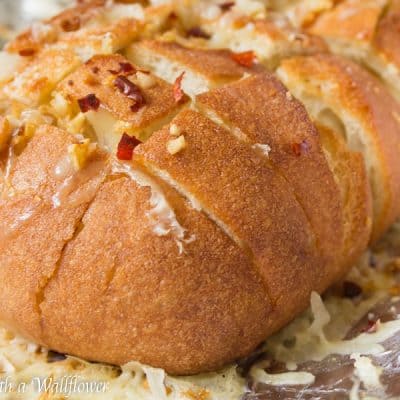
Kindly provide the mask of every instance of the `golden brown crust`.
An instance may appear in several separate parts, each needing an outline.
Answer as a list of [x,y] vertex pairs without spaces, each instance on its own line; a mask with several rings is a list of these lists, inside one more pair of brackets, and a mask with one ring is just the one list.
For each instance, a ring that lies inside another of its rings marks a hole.
[[306,54],[314,54],[327,51],[328,49],[326,44],[323,39],[315,35],[298,31],[288,22],[282,29],[282,24],[280,21],[276,21],[272,18],[268,18],[264,19],[259,19],[254,21],[256,33],[268,36],[271,40],[276,41],[286,42],[289,51],[292,55],[297,53]]
[[309,31],[316,35],[331,38],[341,39],[354,41],[370,43],[375,34],[377,24],[380,16],[386,3],[386,0],[347,0],[340,3],[332,9],[321,14],[314,24],[310,27]]
[[152,53],[167,60],[181,65],[185,69],[189,69],[195,73],[203,76],[207,79],[214,82],[219,83],[227,82],[238,79],[245,73],[251,72],[252,68],[246,68],[240,65],[233,59],[231,51],[224,49],[210,49],[188,48],[174,42],[170,42],[153,40],[144,40],[132,45],[128,51],[132,54],[137,53],[139,60],[144,52]]
[[[101,152],[96,151],[87,167],[75,174],[71,181],[70,191],[63,189],[65,181],[60,179],[55,170],[60,165],[60,160],[65,160],[68,153],[68,145],[77,141],[70,135],[55,128],[43,126],[37,132],[23,153],[14,160],[9,178],[10,184],[2,194],[0,201],[1,226],[0,255],[2,289],[0,294],[1,302],[1,319],[18,331],[24,332],[36,341],[41,342],[38,305],[41,295],[41,287],[52,274],[64,246],[73,236],[86,209],[102,180],[106,156]],[[61,191],[65,191],[65,201],[58,206],[54,207],[55,195],[60,194],[61,201]],[[64,178],[68,179],[73,173],[69,172]]]
[[120,120],[127,122],[135,129],[141,129],[178,111],[182,105],[189,99],[185,95],[178,104],[174,96],[173,86],[150,74],[152,80],[151,85],[144,87],[136,80],[136,73],[126,77],[134,83],[139,86],[144,98],[145,102],[138,110],[131,110],[133,102],[115,86],[115,79],[119,76],[126,76],[122,73],[114,73],[121,70],[121,63],[129,63],[124,57],[119,55],[101,55],[95,56],[66,78],[59,86],[57,90],[61,92],[67,99],[76,101],[85,97],[90,94],[95,94],[100,101],[102,107],[109,111],[113,116]]
[[200,108],[215,114],[234,131],[238,128],[248,141],[254,145],[268,145],[270,149],[267,157],[276,167],[281,175],[289,182],[313,229],[322,255],[331,266],[330,270],[334,274],[335,270],[336,256],[342,249],[343,231],[342,208],[339,191],[321,148],[317,131],[308,116],[305,109],[276,78],[268,74],[261,74],[201,95],[195,99]]
[[90,55],[97,54],[111,54],[116,52],[127,45],[139,36],[144,27],[141,22],[133,18],[126,17],[115,21],[101,20],[92,27],[91,25],[83,31],[78,31],[62,36],[56,45],[61,48],[66,47],[74,48],[77,53],[85,60],[90,57],[86,55],[88,51]]
[[[211,37],[208,43],[208,46],[212,48],[228,48],[235,52],[254,51],[261,63],[270,69],[275,69],[279,63],[281,59],[298,54],[314,54],[328,51],[326,43],[320,37],[307,33],[295,28],[288,19],[284,15],[272,12],[269,7],[257,15],[250,10],[242,13],[235,9],[227,12],[223,12],[214,18],[213,17],[202,19],[200,15],[201,26]],[[238,9],[244,6],[238,5]],[[207,43],[202,43],[207,47]],[[260,8],[263,6],[259,3]]]
[[99,10],[104,6],[106,0],[91,0],[93,1],[86,2],[64,11],[52,18],[42,23],[41,22],[43,31],[39,32],[33,28],[30,28],[26,31],[20,34],[12,41],[8,43],[6,49],[10,52],[17,53],[23,51],[30,50],[39,51],[44,45],[56,42],[61,37],[64,35],[68,35],[68,30],[66,30],[66,24],[74,24],[77,29],[78,30],[94,17],[99,14]]
[[193,240],[183,244],[185,250],[181,255],[173,234],[157,236],[146,214],[151,211],[149,187],[140,187],[129,178],[124,177],[104,183],[83,220],[83,229],[75,239],[69,243],[56,275],[46,290],[42,319],[45,340],[54,348],[87,358],[121,364],[134,360],[165,369],[172,374],[187,374],[216,369],[255,348],[265,337],[266,327],[263,321],[269,317],[270,304],[261,281],[253,267],[242,251],[214,224],[203,214],[196,211],[172,189],[164,187],[164,192],[179,222]]
[[373,45],[378,51],[383,53],[388,61],[395,63],[400,69],[400,48],[399,44],[400,40],[400,0],[392,0],[388,9],[379,22],[377,26],[375,36],[373,41]]
[[[0,89],[0,114],[10,114],[10,127],[0,115],[0,158],[0,321],[48,348],[96,361],[120,364],[135,360],[181,375],[213,370],[252,352],[259,343],[306,308],[312,291],[322,292],[348,269],[366,246],[371,230],[371,195],[362,156],[348,148],[335,129],[320,127],[321,138],[300,103],[274,78],[263,71],[262,63],[274,67],[281,59],[296,54],[313,54],[327,51],[323,39],[299,32],[284,20],[276,20],[273,15],[255,18],[228,12],[205,23],[211,39],[175,38],[191,47],[152,40],[134,43],[140,37],[178,37],[186,24],[163,24],[174,9],[171,5],[126,8],[101,0],[86,1],[20,36],[7,49],[23,53],[14,78]],[[400,166],[398,162],[400,118],[399,107],[373,78],[355,64],[323,55],[292,59],[283,65],[294,77],[294,87],[305,90],[358,121],[367,140],[361,149],[373,176],[376,218],[374,240],[400,212]],[[43,124],[50,123],[95,138],[112,153],[119,146],[118,156],[135,160],[122,163],[83,138]],[[150,72],[131,71],[126,59],[115,52],[137,56],[139,66],[145,55],[158,57]],[[393,46],[393,17],[381,15],[383,48]],[[185,110],[190,101],[181,88],[194,95],[220,85],[227,85],[200,96]],[[82,98],[94,94],[102,107],[86,109]],[[133,149],[137,141],[118,142],[123,132],[147,141]],[[240,57],[227,50],[209,48],[220,45],[237,51],[250,50]],[[186,69],[182,85],[176,79]],[[253,64],[255,53],[261,62]],[[180,18],[178,10],[170,19]]]
[[39,52],[37,56],[30,60],[21,64],[18,68],[18,72],[13,80],[4,86],[3,91],[6,95],[8,100],[14,100],[29,106],[36,106],[48,99],[51,92],[57,84],[60,81],[80,64],[80,60],[71,48],[62,49],[46,48]]
[[[310,27],[309,31],[316,35],[319,35],[325,38],[332,44],[332,48],[335,49],[335,45],[340,45],[336,50],[367,64],[371,63],[374,68],[371,57],[378,56],[384,64],[384,68],[389,68],[389,64],[392,63],[400,69],[400,49],[398,45],[400,38],[400,2],[397,0],[381,0],[377,1],[373,0],[347,0],[340,3],[334,8],[320,15],[314,24]],[[360,60],[360,53],[365,58]],[[382,71],[376,71],[382,73]]]
[[[338,57],[327,55],[314,56],[294,58],[283,62],[281,69],[289,86],[294,89],[296,84],[300,93],[304,92],[321,101],[344,119],[348,129],[353,131],[348,133],[350,146],[361,147],[370,172],[374,195],[374,224],[373,239],[377,239],[400,214],[400,205],[397,200],[400,194],[400,165],[397,160],[400,146],[400,124],[395,115],[400,115],[400,107],[378,80],[354,63]],[[362,132],[351,128],[352,120],[361,126]]]
[[[268,287],[271,298],[275,306],[275,321],[271,318],[267,323],[271,332],[287,321],[289,312],[302,309],[307,304],[310,291],[324,284],[324,278],[328,272],[324,263],[319,260],[310,226],[301,208],[287,183],[264,158],[249,145],[240,142],[230,133],[194,111],[183,111],[171,122],[182,130],[187,144],[186,148],[176,155],[169,154],[166,145],[170,137],[168,127],[154,134],[150,140],[137,149],[137,158],[142,163],[157,170],[168,173],[181,189],[195,198],[201,205],[205,212],[225,227],[238,242],[252,254]],[[296,293],[296,303],[289,300],[294,289]],[[315,265],[321,266],[316,270]],[[289,259],[290,269],[287,264]]]

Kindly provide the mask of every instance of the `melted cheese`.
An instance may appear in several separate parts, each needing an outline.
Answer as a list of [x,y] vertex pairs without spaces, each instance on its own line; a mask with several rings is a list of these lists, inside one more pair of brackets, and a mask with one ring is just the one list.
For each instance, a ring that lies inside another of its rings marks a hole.
[[355,368],[355,373],[363,384],[368,388],[372,388],[373,389],[381,386],[380,377],[382,373],[382,368],[375,366],[370,358],[366,356],[362,356],[358,354],[354,354],[350,357],[355,360],[354,366]]
[[131,165],[124,163],[114,162],[112,169],[114,173],[120,173],[128,175],[133,180],[141,187],[149,187],[151,190],[150,204],[152,207],[146,214],[150,223],[153,227],[153,232],[158,236],[166,236],[171,234],[174,237],[181,255],[184,251],[184,244],[188,244],[196,240],[194,235],[187,237],[187,230],[180,225],[172,208],[169,204],[161,189],[151,178],[140,171],[135,169]]
[[21,58],[20,56],[12,54],[9,53],[4,51],[0,51],[0,83],[8,81],[12,79],[17,68],[20,62]]
[[307,372],[290,372],[275,374],[269,374],[263,370],[259,368],[254,368],[251,374],[252,378],[256,381],[269,385],[275,385],[279,386],[286,385],[308,385],[314,383],[316,377],[312,374]]

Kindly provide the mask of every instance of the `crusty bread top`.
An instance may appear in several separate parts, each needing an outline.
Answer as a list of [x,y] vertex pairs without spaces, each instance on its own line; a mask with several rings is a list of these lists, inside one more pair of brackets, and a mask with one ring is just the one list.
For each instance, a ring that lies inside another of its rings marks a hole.
[[374,52],[383,57],[387,63],[394,63],[399,69],[400,65],[400,50],[398,45],[400,38],[399,23],[400,25],[400,2],[396,0],[345,0],[329,11],[321,14],[315,22],[309,29],[311,33],[322,36],[330,40],[342,42],[345,47],[346,43],[356,46],[353,53],[368,51]]
[[400,50],[399,46],[400,34],[400,0],[391,0],[390,4],[380,19],[376,28],[376,32],[373,44],[379,51],[383,53],[388,61],[393,63],[400,69]]
[[[169,181],[183,193],[189,196],[238,243],[246,250],[258,266],[267,285],[273,303],[277,309],[295,310],[299,308],[299,302],[310,293],[312,282],[322,284],[325,276],[329,273],[326,264],[318,260],[320,256],[316,248],[316,241],[309,223],[289,185],[276,171],[266,158],[247,144],[240,142],[229,132],[194,111],[186,110],[181,113],[172,121],[184,134],[187,145],[184,151],[174,156],[167,151],[166,146],[170,136],[168,127],[156,133],[145,143],[137,149],[137,161],[161,176],[167,176]],[[298,302],[289,303],[286,299],[296,289]],[[271,322],[274,328],[285,319],[286,315],[281,315]],[[290,261],[290,269],[281,260],[282,255]],[[250,201],[255,196],[259,200],[255,202]],[[315,265],[322,266],[316,270]]]
[[[332,254],[340,254],[343,243],[343,231],[342,208],[339,192],[322,150],[317,131],[311,122],[303,106],[293,98],[284,86],[271,75],[263,73],[237,82],[198,96],[195,103],[210,116],[218,118],[239,137],[262,151],[262,146],[266,145],[270,148],[265,155],[274,165],[285,180],[289,182],[311,225],[319,249],[326,262],[334,264]],[[335,269],[333,264],[331,270],[333,274]]]
[[332,9],[321,14],[317,19],[315,23],[311,26],[310,31],[316,35],[339,38],[362,42],[370,43],[374,37],[379,19],[388,0],[345,0]]
[[[7,44],[7,51],[18,53],[25,50],[31,50],[38,51],[46,44],[55,42],[63,35],[68,35],[69,31],[75,31],[83,26],[95,16],[99,14],[99,10],[105,5],[105,0],[97,0],[95,1],[85,2],[64,11],[54,17],[43,22],[45,26],[43,33],[37,32],[38,28],[31,28],[17,36],[15,39]],[[68,28],[68,25],[74,24],[77,26]]]
[[[8,46],[16,65],[16,72],[0,85],[0,151],[1,188],[0,207],[0,321],[51,349],[92,360],[119,364],[135,360],[181,375],[213,370],[250,353],[258,344],[308,306],[311,291],[322,292],[346,271],[366,247],[371,228],[371,183],[374,195],[374,239],[399,215],[400,167],[398,163],[398,105],[372,76],[354,64],[328,55],[297,57],[284,62],[278,72],[286,70],[289,88],[303,90],[318,99],[319,104],[339,110],[353,119],[344,121],[348,130],[355,119],[359,126],[360,148],[335,136],[346,130],[339,125],[315,127],[306,110],[265,67],[272,68],[291,55],[328,52],[323,40],[297,31],[285,20],[239,11],[236,6],[211,18],[200,16],[182,21],[181,12],[192,12],[186,5],[130,6],[94,0],[86,2],[41,25],[41,37],[33,28]],[[371,172],[369,181],[363,159]],[[187,25],[197,20],[201,27]]]
[[[240,248],[203,214],[197,211],[171,188],[161,182],[161,189],[176,212],[180,224],[188,232],[182,237],[173,234],[157,235],[155,228],[160,221],[147,217],[156,205],[152,202],[153,190],[148,184],[136,182],[118,168],[113,173],[101,152],[93,155],[86,168],[73,175],[75,180],[86,178],[88,170],[98,169],[94,179],[72,186],[59,206],[54,207],[54,193],[60,193],[65,182],[63,176],[54,174],[68,159],[68,146],[76,141],[71,135],[52,127],[41,127],[14,165],[10,180],[17,195],[1,200],[2,239],[0,243],[1,280],[8,283],[1,290],[2,320],[18,331],[28,332],[31,339],[57,349],[91,359],[123,364],[133,359],[164,367],[172,373],[193,373],[201,369],[216,369],[228,358],[243,356],[251,350],[254,340],[261,341],[268,331],[265,322],[271,309],[271,304],[257,271]],[[17,216],[33,214],[9,232]],[[208,365],[207,354],[212,354],[216,362]],[[108,180],[102,171],[112,175]],[[14,318],[17,311],[21,318]],[[178,246],[181,239],[183,248]]]
[[[375,214],[373,239],[378,238],[394,220],[400,211],[400,203],[396,200],[400,194],[400,165],[397,161],[400,144],[400,138],[399,134],[400,124],[398,117],[400,113],[400,106],[391,96],[377,79],[353,62],[331,55],[317,55],[315,56],[293,58],[282,63],[280,75],[293,91],[306,101],[308,96],[318,99],[340,117],[346,123],[346,129],[351,129],[351,120],[355,120],[359,127],[347,132],[348,145],[356,150],[363,151],[372,181],[374,196],[374,210]],[[314,77],[311,81],[308,76]]]
[[188,69],[207,78],[212,81],[216,81],[222,83],[240,78],[245,73],[249,72],[249,68],[246,68],[237,63],[232,56],[232,52],[225,49],[211,49],[187,48],[175,42],[160,41],[154,40],[144,40],[132,45],[128,52],[138,53],[138,59],[142,53],[146,51],[155,54],[160,58],[164,58],[181,65],[184,70]]
[[[64,80],[59,86],[57,90],[67,98],[76,101],[85,97],[92,92],[100,100],[101,106],[110,112],[118,119],[129,123],[135,128],[140,128],[147,125],[155,120],[160,119],[177,109],[189,99],[186,95],[177,103],[174,94],[173,86],[153,75],[148,74],[149,71],[144,71],[144,75],[148,75],[144,86],[137,78],[137,74],[133,74],[126,76],[123,72],[118,73],[121,69],[121,64],[130,63],[122,55],[99,55],[92,58]],[[144,98],[143,106],[134,113],[131,108],[132,104],[127,98],[127,95],[121,92],[115,85],[115,81],[119,76],[122,76],[131,81],[140,88]],[[141,69],[131,66],[135,69]]]

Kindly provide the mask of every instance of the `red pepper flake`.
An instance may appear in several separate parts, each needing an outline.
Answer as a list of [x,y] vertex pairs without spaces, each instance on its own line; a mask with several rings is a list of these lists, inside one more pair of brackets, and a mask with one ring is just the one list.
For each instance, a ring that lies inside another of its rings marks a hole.
[[123,160],[127,161],[132,160],[134,149],[141,143],[137,138],[133,136],[133,137],[130,136],[125,133],[123,133],[123,134],[117,148],[117,157],[119,160]]
[[97,111],[99,109],[100,105],[100,100],[94,95],[96,94],[90,94],[85,97],[78,100],[78,103],[80,108],[83,113],[85,113],[91,110]]
[[73,32],[79,30],[79,29],[81,25],[81,21],[79,17],[80,16],[75,16],[75,17],[61,21],[61,28],[66,32]]
[[255,64],[257,59],[254,51],[244,51],[246,52],[234,53],[231,54],[231,58],[238,64],[247,68],[251,68]]
[[187,31],[187,37],[194,37],[199,38],[210,39],[211,36],[202,29],[201,27],[197,26],[195,27],[193,27]]
[[33,56],[36,52],[36,50],[32,48],[25,48],[27,49],[22,49],[19,51],[19,55],[23,57],[29,57]]
[[344,297],[352,299],[357,297],[361,295],[362,293],[362,288],[357,284],[353,282],[349,281],[344,281],[343,284],[343,293]]
[[68,80],[67,83],[69,86],[74,86],[74,81],[72,80]]
[[221,3],[219,6],[221,10],[225,12],[230,10],[235,4],[235,3],[236,2],[233,1],[229,2]]
[[376,319],[378,320],[369,320],[367,326],[362,329],[361,332],[364,333],[373,333],[377,332],[381,322],[380,319]]
[[134,103],[131,107],[131,110],[134,112],[138,111],[142,106],[146,104],[145,99],[139,87],[124,76],[118,76],[114,81],[114,86],[123,94],[130,99],[134,101]]
[[100,70],[99,67],[95,66],[92,68],[92,72],[95,74],[98,74]]
[[110,73],[114,75],[116,75],[123,74],[128,76],[136,73],[137,71],[135,67],[131,64],[127,62],[120,62],[119,65],[119,70],[109,70]]
[[176,103],[180,103],[184,98],[185,95],[181,87],[183,78],[184,78],[185,72],[182,72],[176,79],[174,84],[173,86],[173,90],[174,98]]
[[136,72],[136,70],[133,65],[128,62],[121,62],[120,65],[120,72],[123,73],[128,74],[132,74]]
[[307,141],[308,140],[304,140],[300,143],[294,143],[292,146],[292,150],[295,155],[299,157],[300,156],[303,154],[308,152],[310,148],[310,146]]

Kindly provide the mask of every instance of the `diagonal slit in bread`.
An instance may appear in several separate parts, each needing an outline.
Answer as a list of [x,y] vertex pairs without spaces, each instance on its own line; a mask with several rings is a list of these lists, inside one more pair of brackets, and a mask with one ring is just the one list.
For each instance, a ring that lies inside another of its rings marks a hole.
[[[299,309],[310,293],[309,284],[313,281],[318,280],[317,276],[324,274],[323,269],[313,267],[325,263],[318,261],[310,226],[302,210],[285,181],[277,175],[266,159],[250,146],[240,142],[230,133],[194,111],[187,110],[180,113],[172,122],[182,130],[187,142],[187,148],[176,156],[171,156],[166,150],[166,144],[170,137],[168,127],[156,133],[144,144],[138,148],[136,160],[141,164],[160,171],[166,171],[178,185],[191,194],[208,214],[215,215],[214,219],[222,221],[252,252],[270,289],[271,298],[277,309],[277,314],[282,307]],[[293,276],[305,281],[301,284],[302,292],[295,304],[286,304],[284,292],[292,290],[292,285],[296,283]],[[281,262],[278,253],[285,254],[292,260],[290,270]],[[248,200],[257,193],[259,200],[250,210]],[[299,278],[299,270],[307,265],[306,272]],[[274,329],[283,321],[279,318],[270,329]],[[276,281],[277,275],[285,280],[281,282]],[[280,224],[272,223],[272,214],[274,221],[280,220]],[[296,237],[295,243],[291,242],[290,237]],[[309,264],[310,257],[317,258]],[[282,267],[286,272],[283,278]],[[201,168],[201,176],[197,171]],[[214,182],[211,187],[208,182]],[[293,274],[291,279],[287,274]],[[301,255],[297,252],[301,248]]]
[[168,82],[173,83],[178,76],[184,71],[185,75],[182,85],[185,92],[192,96],[196,95],[222,85],[239,79],[246,73],[251,73],[255,71],[255,68],[247,68],[238,64],[232,57],[233,53],[228,50],[220,50],[188,48],[176,43],[151,40],[144,40],[130,46],[127,51],[127,57],[136,64],[153,71],[156,75],[161,77]]
[[321,118],[321,125],[326,124],[329,118],[335,131],[342,130],[350,150],[356,151],[363,154],[373,194],[374,222],[372,240],[376,240],[398,216],[400,206],[397,200],[400,189],[400,165],[396,161],[400,144],[400,138],[399,133],[400,123],[395,116],[400,112],[400,107],[379,81],[367,72],[352,62],[338,57],[327,55],[302,57],[285,60],[278,70],[278,75],[296,97],[303,101],[312,117],[317,121]]
[[[337,187],[322,150],[317,131],[310,121],[304,108],[298,101],[291,97],[285,87],[272,76],[264,73],[240,81],[201,95],[196,98],[196,106],[208,115],[215,115],[233,132],[239,131],[241,139],[255,146],[269,145],[268,159],[288,182],[311,224],[322,255],[330,264],[332,255],[340,253],[343,245],[342,240],[343,222],[341,212],[342,206]],[[335,221],[334,225],[322,221]],[[336,271],[333,264],[331,270]],[[300,154],[296,149],[300,148]],[[318,190],[312,189],[318,186]],[[285,135],[280,134],[285,131]]]

